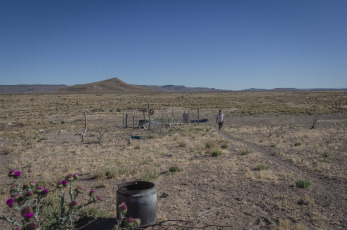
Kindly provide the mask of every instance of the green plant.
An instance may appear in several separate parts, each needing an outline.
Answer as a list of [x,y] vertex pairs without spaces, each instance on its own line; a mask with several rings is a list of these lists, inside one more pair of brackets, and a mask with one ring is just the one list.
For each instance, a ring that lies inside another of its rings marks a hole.
[[152,181],[154,179],[158,178],[159,175],[158,174],[156,171],[148,171],[146,172],[141,176],[140,180],[145,181]]
[[16,229],[39,229],[42,223],[39,217],[41,214],[42,205],[41,203],[42,199],[46,197],[49,194],[50,190],[37,185],[35,181],[33,181],[26,185],[21,186],[18,179],[21,175],[21,172],[14,169],[11,169],[8,175],[13,178],[13,183],[10,189],[10,193],[11,197],[7,200],[6,204],[9,208],[13,208],[20,213],[20,220],[3,216],[2,219],[16,226]]
[[213,148],[216,144],[215,145],[215,141],[209,140],[207,142],[206,140],[205,147],[205,148],[209,148],[209,149]]
[[169,168],[169,172],[173,173],[178,172],[182,171],[181,170],[177,165],[174,165]]
[[[139,218],[135,218],[131,217],[125,218],[125,214],[126,214],[128,209],[126,204],[127,203],[123,202],[118,205],[118,214],[117,225],[114,226],[114,230],[131,229],[139,227],[141,225],[141,221]],[[125,227],[122,227],[123,226]]]
[[271,143],[270,147],[276,147],[276,144],[275,143]]
[[293,145],[296,146],[301,146],[301,142],[297,142]]
[[281,150],[276,150],[275,153],[276,156],[281,156],[282,154]]
[[331,153],[327,151],[325,151],[324,153],[323,151],[322,157],[327,158],[331,155]]
[[246,149],[242,151],[241,154],[241,155],[245,155],[249,154],[253,152],[252,149]]
[[[60,200],[60,208],[53,213],[56,220],[54,227],[60,229],[72,230],[75,228],[75,224],[81,214],[81,210],[85,207],[93,203],[95,203],[101,200],[100,196],[95,195],[94,190],[90,190],[89,195],[89,202],[82,204],[77,203],[77,197],[81,194],[85,192],[84,188],[80,186],[73,188],[74,182],[80,178],[80,174],[76,173],[77,174],[68,174],[65,179],[57,183],[57,188],[60,194],[59,196]],[[68,191],[65,190],[66,186],[68,189]]]
[[179,147],[186,147],[186,142],[183,140],[182,139],[179,143]]
[[260,171],[263,170],[267,170],[269,167],[265,165],[259,164],[258,166],[257,164],[256,170]]
[[151,134],[147,137],[150,139],[152,139],[156,138],[156,135],[155,134]]
[[222,153],[222,151],[217,149],[215,149],[211,151],[211,156],[213,157],[217,157],[221,155]]
[[301,188],[306,188],[310,186],[312,184],[308,181],[310,180],[299,180],[295,182],[296,186],[296,187]]
[[227,143],[223,143],[221,146],[222,149],[227,149],[228,148],[228,144]]

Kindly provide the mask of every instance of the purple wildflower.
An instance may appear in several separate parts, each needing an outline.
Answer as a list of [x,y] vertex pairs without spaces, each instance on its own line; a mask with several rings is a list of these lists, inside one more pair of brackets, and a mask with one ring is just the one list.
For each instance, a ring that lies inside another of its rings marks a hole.
[[94,192],[94,190],[90,190],[89,195],[91,198]]
[[134,225],[134,218],[130,217],[129,217],[125,219],[124,222],[125,226],[129,228],[132,228]]
[[63,188],[63,186],[62,181],[61,181],[57,183],[57,188]]
[[49,189],[44,189],[41,193],[42,196],[46,196],[50,191]]
[[32,197],[33,193],[31,191],[27,191],[25,194],[25,198],[30,199]]
[[10,188],[10,192],[16,192],[18,190],[17,185],[13,184]]
[[100,196],[98,196],[92,195],[92,199],[94,203],[98,203],[96,202],[100,201],[101,197],[100,199]]
[[74,179],[77,180],[79,179],[80,175],[80,173],[75,173],[73,176]]
[[10,207],[12,207],[14,202],[14,198],[11,197],[11,198],[6,201],[6,205]]
[[73,201],[69,204],[70,208],[76,208],[78,203],[76,202],[78,201]]
[[33,209],[29,206],[27,206],[23,208],[21,212],[23,216],[24,216],[29,213],[33,213]]
[[15,173],[14,171],[14,176],[12,177],[17,178],[21,175],[21,172],[20,171],[16,171]]
[[31,181],[29,184],[29,186],[33,187],[32,188],[36,186],[36,182],[35,181]]
[[37,186],[34,192],[36,194],[41,194],[44,189],[42,186]]
[[64,187],[67,186],[67,182],[68,181],[65,180],[61,181],[61,182]]
[[130,218],[127,218],[127,220],[129,223],[133,223],[134,221],[134,219],[132,217],[128,217]]
[[68,174],[66,177],[66,179],[68,182],[72,182],[74,180],[74,176],[72,174]]
[[8,175],[10,177],[14,177],[14,175],[16,171],[16,169],[11,169]]
[[125,203],[126,202],[122,202],[118,207],[120,212],[124,215],[124,213],[125,215],[127,211],[127,207]]
[[19,204],[24,200],[20,193],[17,193],[14,198],[17,203]]
[[139,227],[141,224],[141,219],[137,218],[135,218],[134,221],[134,227]]
[[33,217],[34,215],[34,213],[27,213],[23,216],[28,219],[29,219]]

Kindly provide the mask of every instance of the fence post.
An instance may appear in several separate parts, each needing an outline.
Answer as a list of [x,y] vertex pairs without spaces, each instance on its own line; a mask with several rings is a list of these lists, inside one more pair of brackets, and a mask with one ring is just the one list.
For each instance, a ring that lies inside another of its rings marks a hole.
[[198,109],[198,113],[197,111],[198,115],[198,119],[197,117],[198,121],[197,122],[199,126],[200,115],[199,117],[199,107]]
[[150,123],[151,125],[151,118],[150,111],[149,102],[148,105],[148,109],[149,123],[148,129],[149,131],[151,127]]
[[124,108],[123,110],[123,120],[122,118],[123,122],[123,129],[125,127],[124,114]]
[[129,127],[128,126],[128,113],[126,113],[126,115],[125,128]]

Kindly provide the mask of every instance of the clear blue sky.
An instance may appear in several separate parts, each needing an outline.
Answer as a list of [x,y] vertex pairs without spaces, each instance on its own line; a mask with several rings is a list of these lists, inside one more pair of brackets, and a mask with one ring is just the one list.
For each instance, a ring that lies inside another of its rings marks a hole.
[[301,88],[314,88],[319,87],[336,88],[347,87],[347,0],[156,0],[94,0],[0,0],[0,84],[78,84],[89,83],[116,77],[130,84],[163,85],[170,84],[230,89],[292,87]]

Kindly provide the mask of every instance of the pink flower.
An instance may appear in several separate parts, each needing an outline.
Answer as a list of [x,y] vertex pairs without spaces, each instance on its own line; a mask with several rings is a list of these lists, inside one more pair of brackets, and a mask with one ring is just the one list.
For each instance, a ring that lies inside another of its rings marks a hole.
[[134,221],[135,220],[131,217],[130,217],[128,218],[127,219],[128,223],[133,223]]
[[45,196],[51,191],[48,189],[44,189],[41,193],[41,195]]
[[100,196],[98,196],[92,195],[92,199],[94,203],[96,203],[101,200]]
[[41,194],[44,189],[42,186],[37,186],[34,192],[36,194]]
[[32,213],[33,213],[33,209],[29,206],[24,207],[21,211],[22,215],[25,216],[25,214]]
[[77,201],[73,201],[69,204],[70,208],[77,208],[77,203],[78,205]]
[[131,228],[134,227],[134,219],[131,217],[129,217],[124,220],[124,224],[127,228]]
[[21,172],[20,171],[16,171],[15,173],[14,171],[14,178],[18,178],[21,174]]
[[80,176],[80,173],[75,173],[73,176],[75,180],[78,180]]
[[35,181],[32,181],[28,184],[32,187],[35,187],[36,183]]
[[139,227],[141,224],[141,219],[137,218],[135,218],[134,221],[134,227]]
[[74,176],[72,174],[68,174],[66,177],[66,180],[70,182],[72,182],[74,180]]
[[119,212],[120,212],[124,215],[125,215],[127,211],[127,207],[125,202],[123,202],[119,204],[118,209],[119,207]]
[[28,219],[33,217],[34,215],[34,213],[27,213],[23,216]]
[[63,186],[62,181],[61,181],[57,183],[57,188],[61,188],[59,189],[63,188]]
[[31,191],[27,191],[25,194],[25,198],[30,199],[32,197],[33,193]]
[[11,197],[11,198],[6,201],[6,205],[10,207],[12,207],[14,202],[14,198]]
[[8,175],[9,177],[13,177],[15,172],[16,172],[16,169],[11,169]]

